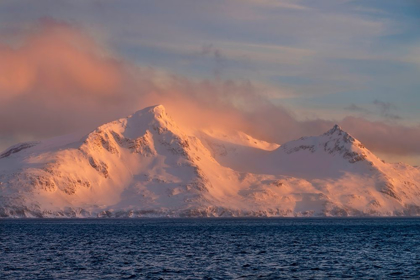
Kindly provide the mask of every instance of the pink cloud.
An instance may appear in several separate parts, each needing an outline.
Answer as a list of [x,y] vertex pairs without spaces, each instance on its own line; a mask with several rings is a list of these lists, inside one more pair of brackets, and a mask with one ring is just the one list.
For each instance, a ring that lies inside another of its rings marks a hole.
[[112,94],[120,85],[122,77],[117,60],[101,57],[98,53],[99,49],[95,42],[74,27],[50,20],[40,22],[39,30],[27,38],[23,45],[17,48],[13,48],[4,44],[0,44],[0,90],[3,96],[21,94],[37,91],[54,91],[58,94],[71,88],[78,89],[83,92],[87,91],[92,94]]
[[414,126],[410,127],[401,125],[389,124],[382,122],[374,122],[362,118],[352,117],[346,117],[341,123],[343,128],[351,132],[351,134],[360,139],[367,147],[373,151],[398,155],[409,155],[420,154],[420,126]]
[[[26,36],[20,46],[14,47],[0,41],[0,136],[15,137],[22,135],[32,138],[44,138],[67,133],[81,129],[91,129],[100,124],[132,113],[137,110],[153,104],[163,104],[175,120],[189,127],[217,127],[228,130],[235,129],[242,130],[265,140],[281,143],[307,135],[317,135],[333,127],[334,121],[320,120],[298,121],[291,112],[280,106],[275,106],[263,95],[258,93],[262,90],[249,81],[234,81],[217,78],[213,80],[196,81],[175,75],[161,73],[151,68],[137,66],[123,60],[104,54],[108,52],[83,31],[71,25],[48,19],[37,24],[36,31]],[[362,118],[347,117],[341,123],[343,127],[374,151],[398,154],[419,154],[420,127],[406,127],[378,122],[374,123]]]

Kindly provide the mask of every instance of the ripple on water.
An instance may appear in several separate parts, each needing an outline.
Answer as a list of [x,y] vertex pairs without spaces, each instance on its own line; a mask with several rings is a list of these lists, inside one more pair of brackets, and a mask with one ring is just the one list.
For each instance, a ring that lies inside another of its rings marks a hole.
[[280,278],[315,279],[335,278],[420,279],[420,219],[370,219],[201,219],[71,220],[0,220],[0,279],[187,279],[276,279]]

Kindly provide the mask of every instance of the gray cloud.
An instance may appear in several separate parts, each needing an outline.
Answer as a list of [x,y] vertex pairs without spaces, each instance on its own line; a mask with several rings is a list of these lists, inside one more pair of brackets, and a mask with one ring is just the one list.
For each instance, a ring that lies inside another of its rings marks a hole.
[[214,59],[215,65],[213,71],[214,76],[220,78],[222,74],[223,69],[225,69],[227,65],[227,58],[222,52],[220,49],[214,47],[213,44],[206,44],[202,46],[201,50],[200,55],[205,56],[209,56]]
[[377,106],[379,109],[381,116],[382,116],[387,119],[392,120],[398,120],[403,119],[398,115],[394,114],[392,111],[397,109],[397,107],[393,104],[389,102],[385,102],[377,99],[373,101],[373,104]]
[[370,110],[367,109],[357,105],[353,103],[352,104],[344,108],[344,109],[349,111],[363,113],[367,114],[371,113]]

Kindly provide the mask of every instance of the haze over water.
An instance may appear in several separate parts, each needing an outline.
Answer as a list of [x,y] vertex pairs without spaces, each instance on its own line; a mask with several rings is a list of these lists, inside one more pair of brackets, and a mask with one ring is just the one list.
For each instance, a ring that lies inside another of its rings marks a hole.
[[1,279],[255,279],[321,279],[330,278],[411,279],[420,278],[420,219],[384,218],[349,219],[303,218],[282,219],[80,219],[3,220],[0,224],[0,247]]

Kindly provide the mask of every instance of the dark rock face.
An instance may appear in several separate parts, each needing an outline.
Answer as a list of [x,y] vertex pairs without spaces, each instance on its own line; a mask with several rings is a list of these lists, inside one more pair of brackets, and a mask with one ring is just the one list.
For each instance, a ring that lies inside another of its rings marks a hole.
[[394,185],[388,182],[383,182],[377,187],[379,187],[379,191],[384,194],[395,199],[399,201],[401,201],[401,199],[397,194],[395,190],[395,189]]
[[102,175],[103,177],[108,178],[109,176],[108,170],[108,166],[103,162],[99,162],[94,159],[95,158],[90,157],[89,160],[90,165]]
[[3,158],[8,157],[13,154],[16,153],[20,152],[22,150],[30,148],[38,144],[38,142],[29,142],[25,143],[19,144],[10,148],[4,152],[5,153],[0,154],[0,159]]

